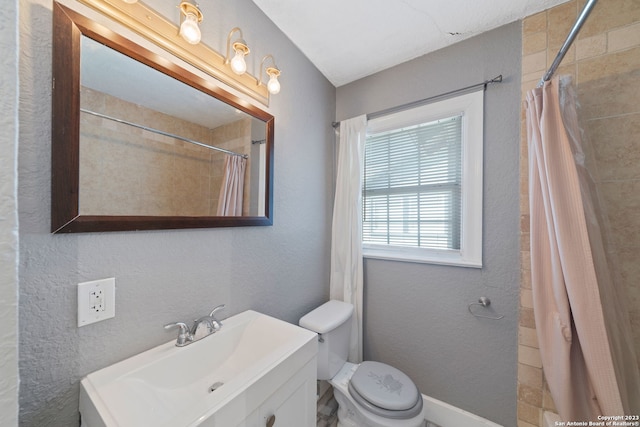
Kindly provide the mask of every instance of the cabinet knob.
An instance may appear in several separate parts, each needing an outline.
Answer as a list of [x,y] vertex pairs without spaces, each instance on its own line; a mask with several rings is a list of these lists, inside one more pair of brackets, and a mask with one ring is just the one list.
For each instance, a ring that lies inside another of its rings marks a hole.
[[275,415],[271,415],[267,420],[266,425],[266,427],[273,427],[275,423],[276,418]]

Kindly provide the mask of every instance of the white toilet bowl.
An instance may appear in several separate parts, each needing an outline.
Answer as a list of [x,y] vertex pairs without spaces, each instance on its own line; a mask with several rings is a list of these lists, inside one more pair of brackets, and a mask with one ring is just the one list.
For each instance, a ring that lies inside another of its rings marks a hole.
[[358,365],[346,362],[349,345],[350,328],[353,305],[333,300],[324,304],[301,318],[299,324],[303,327],[319,334],[318,367],[318,380],[328,380],[334,388],[334,394],[339,407],[338,411],[339,427],[421,427],[425,425],[423,402],[420,392],[409,377],[392,366],[377,362],[365,361]]

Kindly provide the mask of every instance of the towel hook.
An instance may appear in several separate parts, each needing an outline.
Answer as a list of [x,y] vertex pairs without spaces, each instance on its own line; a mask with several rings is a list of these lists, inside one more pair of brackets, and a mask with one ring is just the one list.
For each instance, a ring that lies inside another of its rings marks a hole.
[[474,313],[471,308],[474,305],[479,305],[485,307],[486,307],[490,306],[491,302],[489,298],[485,297],[480,297],[478,301],[479,302],[474,302],[469,304],[468,307],[468,311],[474,316],[480,318],[485,318],[495,320],[499,320],[505,317],[504,316],[504,315],[497,316],[497,317],[478,314]]

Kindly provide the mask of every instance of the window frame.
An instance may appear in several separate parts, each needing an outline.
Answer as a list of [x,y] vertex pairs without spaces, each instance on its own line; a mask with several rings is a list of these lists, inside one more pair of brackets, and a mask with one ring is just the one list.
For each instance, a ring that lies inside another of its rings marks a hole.
[[442,119],[462,114],[462,176],[461,183],[462,201],[461,205],[460,250],[454,250],[407,247],[362,242],[363,256],[367,258],[447,265],[477,268],[482,268],[483,153],[483,129],[484,91],[480,90],[451,98],[402,111],[369,120],[367,124],[367,134],[381,132]]

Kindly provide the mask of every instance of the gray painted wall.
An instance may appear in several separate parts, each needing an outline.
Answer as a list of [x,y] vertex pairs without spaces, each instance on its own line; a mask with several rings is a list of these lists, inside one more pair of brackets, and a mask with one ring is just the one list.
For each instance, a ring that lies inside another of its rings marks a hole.
[[19,91],[18,78],[18,1],[11,0],[4,3],[0,11],[0,51],[4,57],[0,64],[0,125],[0,178],[0,362],[0,425],[9,427],[18,426],[18,239],[17,178],[18,122],[18,95]]
[[[521,23],[513,23],[342,87],[337,90],[337,119],[341,120],[436,95],[502,75],[505,82],[490,87],[485,94],[483,269],[477,269],[365,259],[364,335],[365,339],[365,358],[390,363],[410,375],[423,393],[506,426],[516,425],[516,385],[519,261],[519,167]],[[494,311],[506,317],[499,321],[475,318],[468,313],[467,305],[482,296],[490,297]]]
[[[175,333],[164,332],[162,325],[172,321],[192,319],[225,302],[230,315],[252,308],[291,322],[328,298],[329,246],[331,206],[331,179],[333,131],[328,124],[335,118],[335,89],[280,31],[248,0],[210,0],[202,4],[205,15],[203,41],[222,52],[227,32],[238,24],[254,52],[248,68],[255,75],[262,55],[273,53],[281,70],[282,93],[273,98],[270,112],[276,116],[274,226],[253,228],[55,235],[49,233],[50,200],[51,0],[23,0],[21,4],[21,81],[19,169],[20,267],[20,426],[77,426],[79,380],[86,374],[175,338]],[[106,277],[116,277],[116,318],[80,328],[76,326],[76,283]],[[175,19],[177,1],[169,0],[153,1],[155,9]],[[82,6],[70,0],[64,2],[80,10]]]

